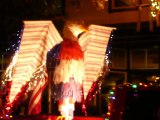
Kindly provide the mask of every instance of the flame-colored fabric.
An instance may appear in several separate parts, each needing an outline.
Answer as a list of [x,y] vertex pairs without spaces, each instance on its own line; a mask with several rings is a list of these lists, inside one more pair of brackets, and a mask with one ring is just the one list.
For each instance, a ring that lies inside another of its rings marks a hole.
[[59,59],[62,60],[73,60],[71,59],[78,60],[83,60],[84,59],[84,55],[80,45],[79,44],[77,40],[75,41],[70,40],[68,39],[64,39],[62,43],[61,44],[61,49],[59,55]]
[[54,73],[53,79],[55,84],[58,84],[62,82],[64,83],[69,82],[70,78],[72,78],[73,77],[76,82],[82,84],[82,82],[84,74],[84,55],[80,45],[79,45],[78,41],[73,41],[69,39],[64,39],[62,43],[61,42],[61,47],[59,55],[60,62],[58,66],[56,68],[54,72]]

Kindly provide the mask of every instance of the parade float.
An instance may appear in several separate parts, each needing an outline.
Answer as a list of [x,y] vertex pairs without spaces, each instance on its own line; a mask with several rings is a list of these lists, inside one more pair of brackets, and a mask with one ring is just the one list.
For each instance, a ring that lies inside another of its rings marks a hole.
[[[41,110],[41,106],[42,94],[44,89],[49,82],[49,77],[47,73],[46,60],[47,52],[49,52],[52,47],[58,44],[62,41],[62,37],[54,25],[53,21],[24,21],[24,25],[19,35],[19,43],[10,63],[5,71],[3,75],[3,81],[8,85],[5,103],[4,106],[4,112],[1,118],[10,118],[15,116],[12,114],[22,102],[26,95],[30,92],[32,93],[29,99],[28,111],[30,111],[28,115],[36,115],[40,114]],[[111,33],[115,28],[102,26],[98,25],[88,25],[88,32],[80,38],[79,42],[81,47],[84,52],[85,73],[85,77],[83,81],[83,87],[82,96],[83,94],[82,108],[83,112],[86,112],[86,108],[90,102],[94,97],[101,85],[103,76],[108,69],[107,67],[108,63],[107,59],[108,55],[106,52],[109,41],[112,38]]]

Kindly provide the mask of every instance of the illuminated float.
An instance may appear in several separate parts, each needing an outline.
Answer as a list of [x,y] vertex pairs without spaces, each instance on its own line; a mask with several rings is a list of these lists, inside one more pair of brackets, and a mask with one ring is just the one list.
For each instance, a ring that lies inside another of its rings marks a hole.
[[[32,95],[30,99],[34,99],[34,101],[29,105],[29,109],[32,111],[35,109],[41,100],[41,95],[43,91],[43,87],[48,83],[48,76],[46,70],[46,60],[47,52],[54,46],[62,41],[62,38],[58,31],[52,22],[53,21],[24,21],[24,28],[22,32],[20,45],[18,50],[16,51],[10,64],[5,72],[6,80],[11,82],[11,86],[7,96],[6,101],[5,108],[6,114],[11,114],[15,105],[18,105],[19,98],[28,92],[28,91],[33,90]],[[113,29],[116,28],[102,26],[98,25],[88,25],[88,31],[80,38],[79,43],[82,48],[84,52],[85,76],[83,83],[83,91],[84,99],[83,104],[84,109],[87,103],[91,100],[93,96],[92,92],[93,92],[95,88],[96,82],[103,72],[104,68],[104,62],[106,59],[106,49],[111,36],[110,36]],[[33,114],[38,114],[40,112],[40,108],[39,111],[34,112]],[[29,114],[33,113],[31,112]]]

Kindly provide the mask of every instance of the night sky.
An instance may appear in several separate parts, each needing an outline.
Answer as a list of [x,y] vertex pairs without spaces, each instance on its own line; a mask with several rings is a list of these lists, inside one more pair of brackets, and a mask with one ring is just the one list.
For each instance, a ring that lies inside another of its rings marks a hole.
[[18,30],[20,32],[23,27],[23,20],[53,20],[55,17],[64,15],[64,1],[62,0],[56,0],[52,1],[48,0],[0,0],[0,53],[3,54],[6,52],[6,49],[11,47],[12,44],[16,42]]

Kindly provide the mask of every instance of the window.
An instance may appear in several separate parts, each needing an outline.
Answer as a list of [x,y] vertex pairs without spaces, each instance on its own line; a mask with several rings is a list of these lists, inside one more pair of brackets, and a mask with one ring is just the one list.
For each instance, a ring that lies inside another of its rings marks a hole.
[[126,69],[127,67],[127,55],[125,49],[112,49],[111,55],[111,59],[109,60],[111,60],[111,64],[110,68],[115,69]]
[[158,50],[156,49],[151,48],[153,49],[139,49],[131,50],[130,63],[131,63],[130,66],[131,69],[158,69],[159,67],[159,57]]

